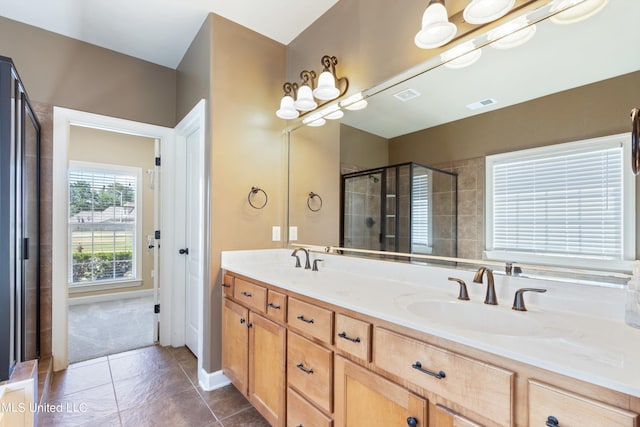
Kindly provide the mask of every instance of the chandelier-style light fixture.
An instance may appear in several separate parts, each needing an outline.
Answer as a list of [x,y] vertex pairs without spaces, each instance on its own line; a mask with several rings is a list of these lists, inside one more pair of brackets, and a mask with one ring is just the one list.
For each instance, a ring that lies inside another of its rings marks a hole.
[[[280,108],[275,112],[278,117],[286,120],[295,119],[322,107],[329,102],[345,94],[348,89],[349,83],[346,77],[337,78],[336,73],[337,57],[324,55],[321,60],[323,67],[316,87],[315,80],[317,76],[315,71],[303,70],[300,74],[301,82],[287,82],[283,84],[284,95],[280,103]],[[324,119],[335,119],[342,117],[342,112],[336,103],[334,111],[324,115],[322,120],[317,118],[310,122],[316,125],[324,124]]]

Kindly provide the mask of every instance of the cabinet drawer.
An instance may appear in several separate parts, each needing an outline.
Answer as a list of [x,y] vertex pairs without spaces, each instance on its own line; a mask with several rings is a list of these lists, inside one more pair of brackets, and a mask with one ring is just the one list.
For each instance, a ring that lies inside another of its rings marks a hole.
[[233,288],[234,299],[259,312],[264,313],[266,308],[266,303],[267,289],[263,287],[238,278],[236,278]]
[[370,361],[371,347],[370,339],[372,326],[369,323],[340,314],[336,314],[336,326],[335,330],[336,336],[336,348],[352,355],[366,361]]
[[544,426],[553,416],[558,422],[558,426],[567,427],[592,425],[596,426],[623,426],[636,427],[637,414],[623,410],[538,382],[529,379],[529,426]]
[[328,413],[332,413],[333,367],[333,355],[331,351],[324,348],[295,333],[290,332],[288,336],[287,359],[287,366],[288,384]]
[[288,388],[287,397],[287,427],[297,427],[301,426],[308,427],[332,427],[332,420],[326,416],[320,411],[314,407],[296,392],[290,388]]
[[267,297],[267,315],[271,318],[282,323],[286,322],[287,304],[287,299],[286,295],[272,290],[268,290]]
[[224,296],[231,298],[233,297],[233,293],[234,277],[228,274],[224,274],[223,279],[222,287]]
[[512,402],[512,392],[514,376],[512,372],[472,359],[448,351],[402,335],[380,328],[375,328],[373,360],[377,366],[407,381],[477,413],[502,425],[511,425],[513,409]]
[[333,332],[333,312],[293,298],[289,298],[288,307],[288,325],[304,334],[318,339],[328,344],[332,344]]

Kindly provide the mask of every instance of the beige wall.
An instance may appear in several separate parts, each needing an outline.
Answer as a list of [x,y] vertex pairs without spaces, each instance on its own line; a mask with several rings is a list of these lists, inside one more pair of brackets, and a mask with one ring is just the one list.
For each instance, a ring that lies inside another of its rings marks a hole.
[[12,58],[28,91],[31,100],[73,109],[171,127],[175,124],[176,74],[174,70],[24,24],[0,17],[0,54]]
[[368,169],[389,165],[389,141],[386,139],[350,126],[344,125],[340,125],[340,160],[342,173],[346,173],[346,170],[353,171]]
[[147,244],[146,236],[154,233],[153,220],[154,206],[153,189],[149,189],[149,177],[145,171],[154,169],[154,140],[150,138],[76,126],[71,126],[69,152],[69,160],[81,161],[125,166],[141,168],[141,182],[142,195],[138,200],[139,205],[142,209],[142,232],[139,253],[142,257],[137,262],[141,262],[142,286],[129,287],[110,290],[81,292],[68,294],[70,298],[119,292],[134,291],[153,288],[152,272],[153,268],[153,252],[146,250]]
[[[204,368],[210,372],[220,369],[221,362],[220,341],[221,313],[220,252],[226,250],[282,247],[282,242],[271,242],[271,226],[276,225],[284,227],[286,176],[286,148],[282,134],[283,124],[274,114],[279,102],[285,69],[285,47],[267,38],[216,15],[210,15],[178,68],[179,115],[184,115],[199,98],[208,99],[208,117],[211,125],[207,132],[208,160],[210,171],[210,271],[209,296],[204,308]],[[264,209],[256,210],[248,205],[247,196],[252,186],[263,188],[270,198]]]

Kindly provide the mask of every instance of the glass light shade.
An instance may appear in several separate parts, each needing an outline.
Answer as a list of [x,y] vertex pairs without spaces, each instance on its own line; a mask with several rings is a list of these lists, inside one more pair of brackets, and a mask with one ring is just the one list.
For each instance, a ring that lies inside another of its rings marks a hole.
[[302,85],[298,90],[297,100],[294,103],[295,108],[303,112],[310,111],[316,108],[317,104],[313,98],[312,92],[311,88],[307,85]]
[[308,126],[313,127],[318,127],[323,126],[326,122],[327,121],[323,118],[318,118],[314,120],[310,120],[306,123],[304,123]]
[[334,99],[339,96],[340,92],[335,85],[335,79],[332,73],[328,71],[323,71],[319,77],[318,84],[317,88],[313,90],[313,96],[318,99],[323,100],[330,100]]
[[281,100],[280,104],[280,108],[276,112],[277,117],[287,120],[294,119],[299,116],[299,112],[295,109],[294,105],[294,101],[291,96],[285,95]]
[[480,48],[474,50],[475,46],[472,42],[467,42],[441,54],[441,59],[444,63],[444,66],[453,69],[460,69],[469,66],[478,61],[481,56],[482,52]]
[[515,0],[472,0],[465,8],[463,12],[463,17],[466,22],[473,24],[484,24],[495,20],[507,14],[513,7],[515,3]]
[[551,22],[558,24],[572,24],[589,18],[597,13],[605,7],[609,0],[585,0],[584,2],[577,4],[579,0],[555,0],[551,10],[551,12],[564,9],[570,6],[573,6],[568,9],[558,13],[550,17]]
[[363,98],[362,93],[357,93],[347,98],[340,103],[341,107],[351,111],[355,111],[363,109],[368,105],[368,102]]
[[416,35],[414,39],[415,44],[420,48],[425,49],[430,49],[442,46],[452,40],[457,31],[457,27],[452,23],[448,21],[448,17],[446,9],[444,5],[439,3],[433,3],[428,6],[423,15],[421,29]]
[[510,49],[522,45],[531,39],[535,34],[537,29],[535,24],[527,26],[527,19],[517,19],[501,26],[489,32],[488,37],[492,47],[498,49]]

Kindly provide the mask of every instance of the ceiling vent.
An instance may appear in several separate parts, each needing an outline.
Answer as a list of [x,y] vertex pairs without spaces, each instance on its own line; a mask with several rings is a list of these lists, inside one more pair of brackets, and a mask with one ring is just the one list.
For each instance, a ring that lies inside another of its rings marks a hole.
[[469,104],[466,107],[471,110],[475,110],[478,109],[497,103],[498,102],[494,99],[493,98],[489,98]]
[[409,88],[409,89],[404,90],[393,95],[396,98],[402,101],[408,101],[412,99],[416,98],[420,96],[419,92],[413,89]]

